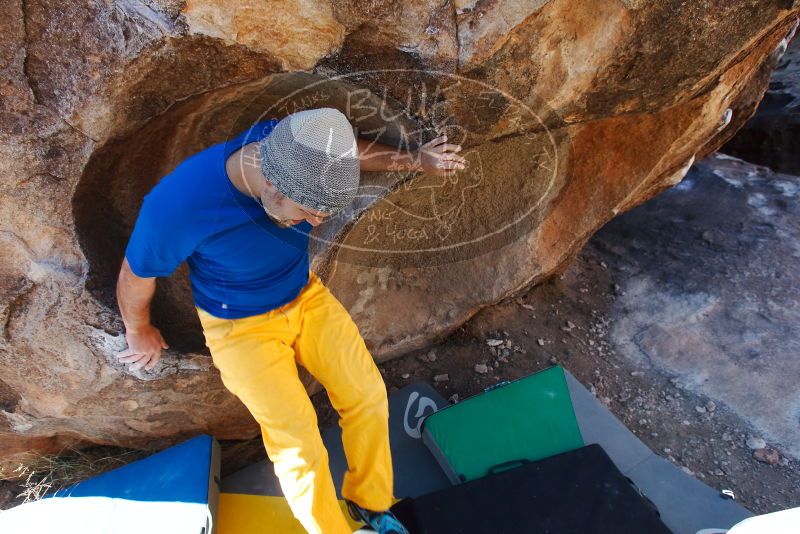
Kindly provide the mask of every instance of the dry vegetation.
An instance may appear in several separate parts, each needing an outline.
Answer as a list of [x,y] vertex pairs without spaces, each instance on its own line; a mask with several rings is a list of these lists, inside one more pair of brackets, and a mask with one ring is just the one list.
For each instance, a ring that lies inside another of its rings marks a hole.
[[28,501],[35,500],[78,482],[100,474],[146,456],[147,452],[135,450],[110,447],[95,447],[85,450],[67,448],[58,454],[46,455],[33,454],[23,462],[13,465],[0,465],[0,489],[4,489],[0,494],[0,509],[6,509]]

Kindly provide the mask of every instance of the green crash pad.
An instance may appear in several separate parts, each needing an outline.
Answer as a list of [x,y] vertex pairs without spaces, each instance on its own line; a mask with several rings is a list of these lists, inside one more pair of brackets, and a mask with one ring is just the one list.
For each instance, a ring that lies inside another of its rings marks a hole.
[[482,393],[445,408],[425,418],[423,425],[423,439],[454,484],[481,478],[492,472],[527,461],[534,461],[585,446],[583,441],[573,408],[563,368],[555,366],[523,378],[491,387]]

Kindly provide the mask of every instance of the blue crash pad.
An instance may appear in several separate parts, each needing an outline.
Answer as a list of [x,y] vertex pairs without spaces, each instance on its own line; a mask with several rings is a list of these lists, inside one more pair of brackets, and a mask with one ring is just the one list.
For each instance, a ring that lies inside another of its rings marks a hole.
[[76,484],[55,493],[52,497],[79,497],[100,496],[140,501],[175,501],[195,503],[207,503],[209,498],[209,477],[212,467],[212,450],[215,441],[210,435],[201,435],[148,457]]
[[210,436],[202,435],[141,460],[126,465],[59,491],[52,496],[18,506],[0,514],[0,532],[81,534],[213,534],[218,500],[220,459],[218,443]]

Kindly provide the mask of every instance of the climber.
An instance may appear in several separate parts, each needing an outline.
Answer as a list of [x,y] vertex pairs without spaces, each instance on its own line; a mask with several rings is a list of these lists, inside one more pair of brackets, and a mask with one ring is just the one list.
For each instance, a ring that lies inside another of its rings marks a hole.
[[116,291],[128,346],[117,358],[135,369],[153,370],[167,344],[159,331],[150,321],[150,304],[158,278],[170,275],[184,260],[189,266],[193,299],[212,358],[225,387],[241,400],[260,426],[263,442],[294,516],[309,533],[350,534],[350,529],[338,503],[314,408],[298,375],[297,364],[302,365],[323,385],[339,415],[348,467],[341,490],[351,516],[381,534],[407,532],[388,509],[393,502],[393,475],[389,443],[387,393],[381,375],[357,327],[347,311],[310,268],[307,248],[310,230],[350,205],[360,182],[360,171],[406,170],[444,177],[465,167],[460,146],[448,143],[442,135],[420,146],[417,151],[401,150],[357,137],[344,114],[330,107],[296,112],[282,119],[260,122],[228,142],[217,144],[186,159],[164,178],[145,197],[125,252]]

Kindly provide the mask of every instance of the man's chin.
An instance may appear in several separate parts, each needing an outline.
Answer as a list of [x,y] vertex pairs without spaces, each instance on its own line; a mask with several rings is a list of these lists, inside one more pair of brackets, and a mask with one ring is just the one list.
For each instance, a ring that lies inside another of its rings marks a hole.
[[291,221],[287,221],[278,219],[276,219],[267,213],[269,219],[277,226],[281,227],[282,228],[287,228],[291,226],[293,226],[292,225]]

